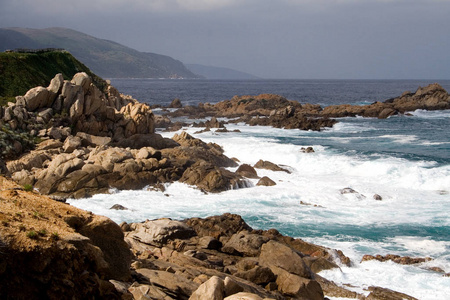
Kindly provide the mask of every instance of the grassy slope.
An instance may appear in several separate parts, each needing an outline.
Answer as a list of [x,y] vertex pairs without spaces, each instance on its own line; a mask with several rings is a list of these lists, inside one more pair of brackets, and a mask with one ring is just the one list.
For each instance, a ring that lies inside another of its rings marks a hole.
[[78,72],[86,72],[91,76],[98,87],[103,90],[106,84],[104,80],[94,74],[83,64],[77,60],[69,52],[52,51],[54,52],[35,53],[0,53],[0,95],[3,99],[25,94],[31,88],[38,86],[42,86],[46,87],[54,76],[59,73],[63,74],[64,79],[70,80]]

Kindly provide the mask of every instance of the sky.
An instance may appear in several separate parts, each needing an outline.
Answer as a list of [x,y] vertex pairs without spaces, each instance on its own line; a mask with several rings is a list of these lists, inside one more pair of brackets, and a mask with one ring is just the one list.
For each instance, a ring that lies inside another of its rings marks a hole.
[[31,28],[64,27],[74,29],[99,38],[111,40],[140,51],[168,55],[183,62],[230,68],[253,74],[262,78],[301,79],[450,79],[450,0],[75,0],[0,0],[0,27],[26,27]]

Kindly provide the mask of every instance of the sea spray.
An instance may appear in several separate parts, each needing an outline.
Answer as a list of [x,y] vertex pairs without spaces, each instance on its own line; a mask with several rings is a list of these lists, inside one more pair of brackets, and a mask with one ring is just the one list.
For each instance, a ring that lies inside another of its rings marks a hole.
[[[399,145],[391,149],[410,151],[407,147],[415,147],[417,151],[423,151],[424,134],[412,130],[404,135],[382,132],[385,125],[377,120],[345,119],[336,128],[319,133],[249,126],[241,124],[227,126],[229,130],[240,129],[240,133],[217,133],[213,131],[195,135],[198,128],[187,128],[188,133],[193,134],[206,142],[215,142],[223,147],[227,156],[238,158],[240,162],[252,165],[261,159],[288,167],[291,173],[257,169],[259,177],[267,176],[276,182],[276,186],[268,187],[258,186],[231,190],[217,194],[206,194],[199,190],[181,183],[166,184],[166,191],[121,191],[108,195],[96,195],[90,199],[70,200],[70,204],[110,217],[117,222],[133,222],[164,217],[179,219],[216,215],[228,212],[240,214],[252,227],[263,229],[275,228],[284,234],[305,239],[311,242],[341,250],[353,260],[353,266],[322,272],[322,276],[342,284],[349,283],[361,292],[370,285],[378,285],[409,294],[421,299],[445,298],[450,292],[448,280],[441,274],[424,269],[430,266],[437,266],[450,272],[450,221],[448,217],[450,206],[450,166],[444,152],[436,156],[437,160],[427,159],[427,155],[408,156],[403,153],[392,151],[370,151],[374,142]],[[400,266],[390,262],[359,262],[364,254],[389,254],[433,257],[427,265],[413,266]],[[109,210],[113,204],[121,204],[129,209],[123,211]],[[315,153],[302,153],[301,147],[313,146]],[[356,193],[341,193],[344,188],[351,188]],[[372,198],[375,194],[381,195],[382,201]],[[167,137],[172,137],[175,133],[162,133]],[[248,179],[255,186],[258,179]],[[427,136],[427,141],[435,141],[432,136]],[[418,112],[426,116],[423,120],[429,119],[427,113]]]

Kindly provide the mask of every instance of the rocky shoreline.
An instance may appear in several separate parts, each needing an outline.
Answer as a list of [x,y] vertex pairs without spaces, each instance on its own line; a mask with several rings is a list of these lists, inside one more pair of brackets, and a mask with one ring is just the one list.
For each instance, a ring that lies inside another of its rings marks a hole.
[[[208,118],[205,122],[190,124],[204,129],[198,132],[214,129],[220,132],[227,132],[224,121],[218,118],[226,118],[231,122],[244,122],[251,125],[263,125],[289,129],[317,130],[335,125],[338,117],[359,116],[383,118],[417,109],[450,109],[450,95],[437,84],[432,84],[413,93],[406,92],[400,97],[364,106],[337,105],[323,108],[318,105],[304,104],[289,100],[277,95],[241,96],[217,103],[183,107],[179,99],[175,99],[169,107],[176,109],[164,115],[155,115],[149,106],[120,93],[110,84],[100,90],[86,73],[76,73],[71,81],[64,80],[61,74],[55,76],[48,87],[37,87],[30,90],[23,96],[18,96],[15,103],[9,103],[7,107],[0,107],[1,145],[0,171],[22,185],[32,186],[42,194],[49,195],[54,199],[83,198],[99,193],[108,193],[109,189],[141,189],[147,186],[161,187],[163,183],[178,181],[195,186],[205,192],[219,192],[229,189],[251,186],[246,178],[259,178],[254,166],[242,166],[234,173],[226,168],[239,166],[238,159],[230,159],[223,154],[223,150],[218,144],[206,143],[184,132],[175,135],[172,139],[166,138],[155,132],[155,128],[178,129],[189,124],[172,123],[171,118],[182,116],[193,118]],[[276,184],[269,178],[264,178],[257,184],[266,185]],[[273,170],[280,171],[280,167],[268,162]],[[304,152],[314,152],[309,147]]]
[[[349,105],[345,104],[328,106],[323,109],[320,105],[308,104],[301,104],[296,101],[289,100],[279,95],[263,94],[256,96],[236,96],[229,100],[222,101],[216,104],[201,103],[197,106],[190,106],[182,107],[181,103],[177,98],[169,107],[180,109],[166,114],[164,116],[173,117],[187,116],[194,119],[207,117],[222,118],[233,118],[234,123],[243,122],[250,125],[272,126],[277,128],[310,130],[319,131],[324,128],[331,127],[338,122],[337,118],[362,116],[383,119],[394,115],[407,114],[418,109],[429,110],[439,110],[450,109],[450,95],[437,83],[423,87],[419,87],[416,92],[405,92],[399,97],[389,99],[383,102],[376,102],[369,105]],[[171,124],[170,119],[158,117],[156,121],[156,127],[179,129],[180,124]],[[212,124],[205,123],[205,128],[224,128],[224,123],[213,122]]]
[[[253,125],[262,125],[290,129],[317,130],[334,125],[339,117],[359,116],[385,118],[395,114],[405,114],[416,109],[450,109],[450,95],[437,84],[418,89],[415,93],[405,93],[400,97],[366,106],[352,106],[342,105],[323,108],[317,105],[303,104],[275,95],[241,96],[215,104],[182,107],[181,101],[174,101],[171,106],[178,109],[165,115],[154,115],[150,107],[120,93],[110,85],[103,93],[85,73],[77,73],[70,82],[57,74],[48,87],[37,87],[18,97],[16,102],[0,108],[1,145],[0,174],[12,178],[0,177],[0,294],[9,299],[23,298],[76,299],[92,298],[115,299],[322,299],[326,296],[365,299],[415,299],[409,296],[379,287],[369,287],[366,296],[329,281],[316,274],[323,270],[351,264],[350,260],[341,252],[282,235],[276,229],[264,230],[252,229],[240,216],[228,214],[201,219],[173,220],[169,219],[149,220],[139,223],[117,225],[106,217],[97,216],[54,200],[63,201],[67,198],[86,198],[98,193],[108,193],[111,188],[121,189],[164,188],[164,183],[178,181],[194,186],[206,193],[249,187],[249,178],[260,178],[258,185],[276,185],[269,177],[258,177],[258,168],[290,173],[289,167],[261,160],[253,166],[239,163],[238,158],[228,158],[218,144],[204,142],[184,132],[165,138],[155,132],[155,128],[178,129],[186,124],[172,123],[171,118],[177,117],[206,118],[205,122],[193,125],[208,130],[212,128],[226,132],[224,118]],[[412,264],[421,263],[427,259],[405,258],[390,256],[367,257],[363,259],[389,260]],[[305,155],[315,150],[304,148]]]
[[[318,275],[320,271],[351,264],[350,260],[340,251],[312,244],[280,234],[276,229],[262,230],[252,229],[239,215],[227,214],[205,218],[192,218],[178,221],[166,218],[135,223],[118,225],[107,218],[84,211],[33,192],[28,192],[10,180],[0,176],[0,241],[1,245],[0,262],[0,294],[5,299],[84,299],[88,298],[105,299],[312,299],[326,299],[326,296],[363,299],[416,299],[410,296],[380,287],[372,286],[367,289],[366,295],[352,291],[350,287],[340,286]],[[422,259],[404,258],[402,262],[420,263]]]

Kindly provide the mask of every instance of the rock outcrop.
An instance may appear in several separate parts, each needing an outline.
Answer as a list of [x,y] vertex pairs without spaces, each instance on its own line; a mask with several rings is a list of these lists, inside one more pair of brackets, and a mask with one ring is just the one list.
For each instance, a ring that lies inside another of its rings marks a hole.
[[[70,135],[75,135],[80,132],[98,136],[110,137],[114,142],[138,134],[154,134],[154,116],[148,105],[142,104],[127,96],[121,95],[113,86],[108,86],[106,95],[95,85],[86,73],[76,73],[71,81],[64,80],[60,73],[55,76],[48,87],[37,87],[30,90],[23,96],[16,96],[16,103],[10,103],[0,115],[3,125],[14,131],[27,133],[32,136],[38,137],[42,139],[51,138],[63,140]],[[14,149],[16,155],[23,153]]]
[[[250,125],[272,126],[277,128],[311,130],[320,130],[327,127],[331,127],[337,122],[336,118],[361,116],[384,119],[394,115],[401,114],[419,109],[430,110],[437,110],[450,109],[450,96],[440,85],[435,83],[423,88],[419,87],[415,93],[405,92],[400,97],[389,99],[383,102],[378,102],[368,105],[351,105],[347,104],[331,105],[323,108],[319,105],[305,103],[301,104],[296,101],[292,101],[278,95],[268,94],[263,94],[255,96],[236,96],[229,100],[225,100],[216,104],[200,103],[197,107],[187,106],[167,114],[174,117],[185,116],[192,118],[204,118],[209,117],[216,118],[221,117],[236,118],[229,122],[244,122]],[[195,126],[211,128],[207,120]]]
[[[64,80],[61,74],[56,75],[47,88],[41,87],[33,88],[23,96],[18,96],[16,102],[5,109],[2,120],[5,127],[0,133],[6,137],[2,140],[2,157],[10,159],[24,151],[29,151],[34,145],[33,138],[43,140],[35,149],[15,160],[9,160],[1,165],[1,172],[12,176],[17,182],[34,186],[40,193],[50,195],[56,199],[88,197],[97,193],[107,193],[110,188],[125,189],[139,189],[146,186],[179,180],[208,192],[218,192],[233,188],[247,187],[248,183],[241,175],[229,171],[224,168],[238,166],[234,161],[223,155],[223,150],[219,145],[211,143],[207,144],[183,132],[172,139],[165,138],[154,132],[155,125],[153,114],[149,107],[121,94],[112,86],[107,86],[107,94],[102,93],[85,73],[77,73],[71,81]],[[220,122],[216,120],[210,126],[220,126]]]
[[95,215],[36,194],[24,191],[14,183],[0,176],[0,217],[1,221],[0,232],[0,295],[5,299],[59,299],[63,298],[78,299],[96,298],[103,299],[120,299],[120,294],[108,280],[131,281],[130,265],[132,256],[128,246],[124,240],[124,234],[118,225],[107,218]]
[[[153,283],[156,272],[158,278],[170,278],[172,288],[177,287],[177,299],[232,299],[245,296],[249,299],[325,299],[319,283],[314,279],[315,275],[304,261],[309,255],[300,252],[287,243],[284,237],[275,230],[263,231],[251,229],[238,215],[225,214],[204,219],[196,218],[184,220],[182,224],[177,221],[164,219],[149,222],[158,222],[158,232],[167,232],[166,239],[155,242],[155,231],[148,231],[148,235],[142,235],[142,226],[149,228],[148,222],[134,224],[129,224],[129,230],[124,235],[140,263],[132,263],[138,274],[145,274]],[[161,293],[168,295],[169,284],[161,281],[156,287],[159,291],[145,287],[148,297]],[[325,254],[333,250],[308,244],[324,252],[322,258],[331,260],[334,256]],[[186,284],[186,281],[195,282],[195,288]],[[141,287],[149,284],[142,280]],[[332,261],[330,267],[336,266]]]
[[357,116],[372,117],[383,119],[396,114],[402,114],[419,109],[430,110],[439,110],[450,109],[450,97],[446,90],[442,88],[439,84],[435,83],[423,88],[419,87],[415,93],[407,92],[403,93],[400,97],[389,99],[383,102],[376,102],[372,104],[363,106],[353,105],[332,105],[324,108],[319,115],[323,116],[336,118],[337,117],[353,117]]
[[[27,192],[8,179],[0,176],[0,294],[7,299],[169,299],[322,299],[326,296],[364,299],[364,295],[358,294],[321,277],[316,273],[326,269],[338,268],[338,264],[348,264],[349,260],[339,251],[312,244],[280,234],[277,230],[253,230],[239,215],[227,214],[205,218],[192,218],[180,221],[168,219],[148,220],[144,222],[118,225],[105,217],[99,216],[50,199],[33,192]],[[370,293],[367,299],[415,299],[410,296],[380,287],[369,287]]]

